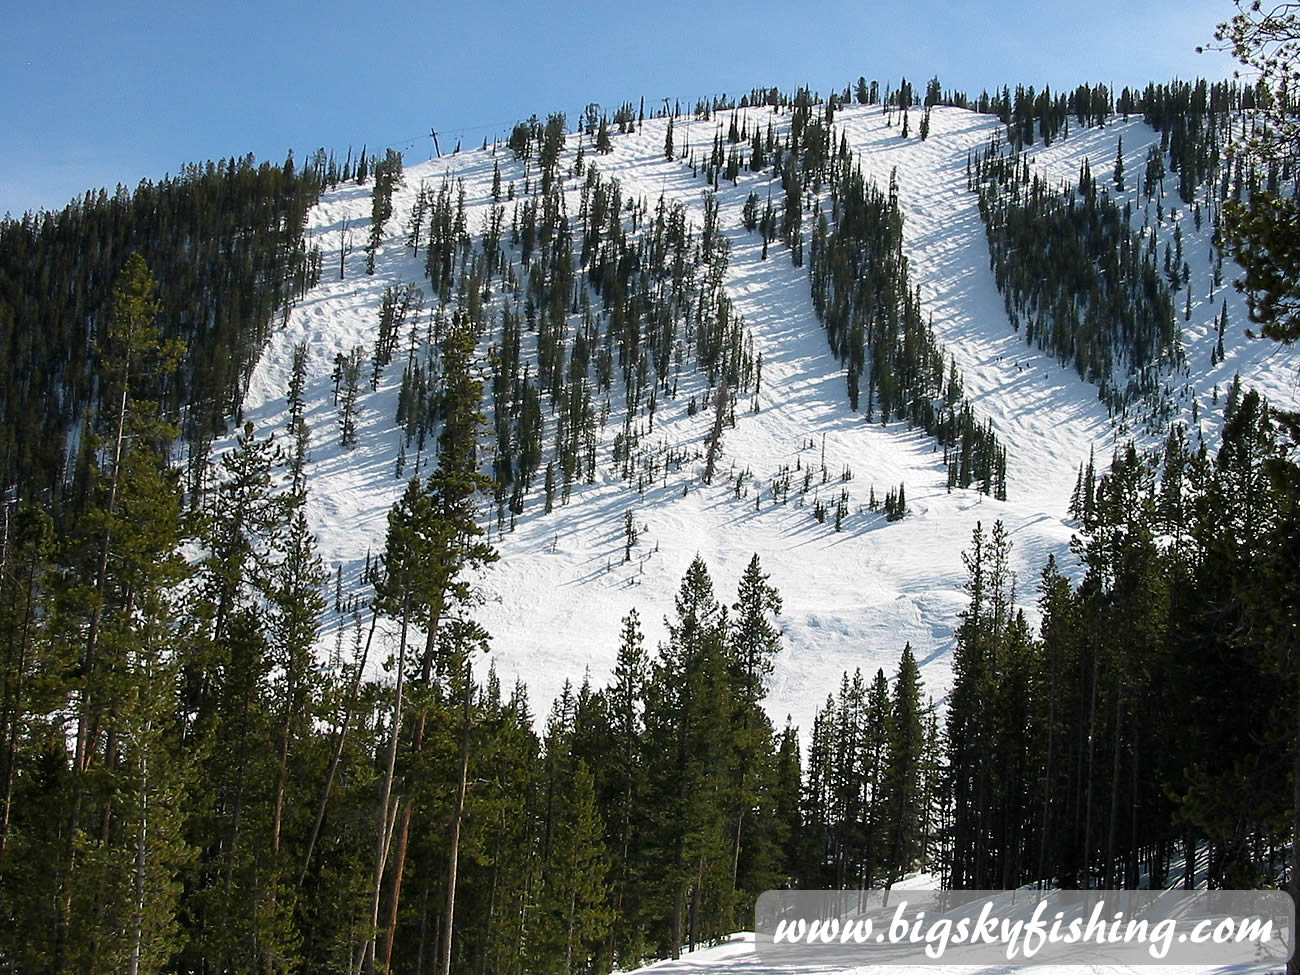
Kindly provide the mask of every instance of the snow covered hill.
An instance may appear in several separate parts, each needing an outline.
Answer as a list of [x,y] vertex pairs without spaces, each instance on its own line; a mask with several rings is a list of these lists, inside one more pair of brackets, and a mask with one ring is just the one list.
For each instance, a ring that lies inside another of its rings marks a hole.
[[[897,421],[885,426],[849,409],[842,366],[833,358],[811,303],[807,268],[797,268],[779,245],[763,261],[761,240],[741,225],[741,209],[751,191],[767,196],[772,174],[742,171],[736,186],[723,179],[716,193],[731,257],[725,286],[764,361],[758,411],[736,409],[736,426],[723,434],[722,478],[703,486],[698,464],[687,463],[636,489],[612,470],[619,402],[601,432],[595,483],[577,482],[568,501],[547,515],[533,502],[512,530],[486,505],[482,517],[503,557],[484,576],[480,619],[492,635],[492,659],[503,681],[524,680],[536,712],[544,713],[566,680],[604,682],[614,661],[621,617],[637,607],[652,645],[660,638],[683,572],[697,552],[708,562],[718,597],[731,602],[741,571],[755,552],[783,596],[784,645],[766,703],[778,727],[788,714],[803,729],[846,671],[893,672],[905,642],[913,645],[928,692],[940,699],[950,686],[954,630],[965,603],[962,553],[977,522],[1004,521],[1012,541],[1018,600],[1032,613],[1038,573],[1050,553],[1069,569],[1072,528],[1066,509],[1080,463],[1095,449],[1101,467],[1128,437],[1158,443],[1163,431],[1125,428],[1109,417],[1094,388],[1012,331],[991,271],[976,195],[967,190],[966,159],[1000,128],[997,118],[936,107],[927,140],[905,139],[878,105],[844,108],[835,116],[833,145],[846,138],[863,171],[883,188],[896,173],[912,277],[938,337],[964,374],[966,392],[982,418],[991,418],[1008,451],[1008,501],[947,487],[946,471],[934,439]],[[374,343],[385,286],[424,281],[422,259],[405,246],[408,215],[422,181],[436,188],[448,174],[463,182],[471,232],[477,235],[490,214],[493,167],[520,192],[538,177],[501,144],[407,166],[373,277],[366,274],[361,246],[369,220],[371,187],[346,184],[327,194],[311,214],[308,233],[323,251],[324,277],[274,336],[252,378],[243,413],[263,433],[286,427],[285,395],[294,345],[308,343],[308,422],[312,429],[309,512],[326,562],[354,583],[384,542],[386,514],[415,468],[395,477],[401,436],[394,423],[401,367],[389,366],[374,390],[362,385],[357,447],[341,448],[331,375],[336,355]],[[1196,230],[1184,208],[1157,229],[1164,236],[1180,220],[1192,270],[1192,320],[1180,323],[1191,369],[1180,404],[1184,422],[1197,399],[1200,428],[1212,440],[1222,413],[1215,403],[1236,372],[1276,403],[1296,405],[1297,356],[1244,337],[1245,306],[1227,283],[1210,297],[1209,223]],[[613,153],[595,155],[586,136],[569,135],[560,168],[570,172],[581,142],[587,164],[619,182],[624,199],[679,201],[696,227],[703,223],[706,183],[679,159],[664,158],[667,119],[655,117],[631,134],[613,136]],[[1109,172],[1119,135],[1132,173],[1159,135],[1140,121],[1118,120],[1104,128],[1079,129],[1032,158],[1055,181],[1073,178],[1085,156],[1097,173]],[[647,441],[701,450],[711,411],[687,408],[706,389],[702,376],[684,376],[676,400],[660,402]],[[868,498],[904,483],[910,514],[896,523],[867,510]],[[708,152],[717,122],[676,120],[675,144]],[[831,500],[843,491],[851,498],[842,532],[813,518],[814,499]],[[321,639],[322,655],[350,642],[351,620],[331,612]],[[1210,366],[1215,316],[1226,299],[1231,323],[1224,362]],[[787,467],[797,488],[809,476],[810,490],[775,505],[769,485]],[[749,125],[788,127],[789,115],[765,108],[741,110]],[[629,510],[641,530],[629,562],[624,560],[624,517]],[[569,214],[577,214],[581,179],[567,177]]]

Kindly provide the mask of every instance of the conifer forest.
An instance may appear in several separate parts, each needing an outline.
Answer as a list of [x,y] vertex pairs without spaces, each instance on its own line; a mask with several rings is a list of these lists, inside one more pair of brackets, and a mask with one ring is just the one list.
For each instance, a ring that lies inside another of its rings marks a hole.
[[[692,951],[752,928],[756,897],[769,888],[884,888],[921,873],[948,887],[1296,889],[1300,836],[1300,400],[1250,370],[1295,374],[1298,153],[1294,112],[1266,80],[966,92],[862,77],[833,92],[764,88],[686,105],[635,100],[523,120],[497,138],[422,162],[394,150],[324,151],[278,164],[232,157],[0,224],[0,972],[603,975]],[[827,559],[865,618],[892,601],[868,573],[906,580],[908,628],[856,629],[799,579]],[[541,644],[601,645],[534,683],[514,636],[526,629]],[[969,223],[930,232],[917,187],[942,180]],[[1093,418],[1083,454],[1034,444],[1027,430],[1068,425],[1072,411]],[[940,285],[986,279],[988,298],[959,320]],[[573,580],[563,575],[582,531],[600,539]],[[1013,417],[993,392],[991,362],[1020,399]],[[848,647],[807,671],[818,639]],[[1065,471],[1060,511],[1040,472]],[[972,241],[945,259],[942,243],[960,230]],[[953,582],[926,576],[943,549]],[[565,606],[566,629],[545,630],[553,606]],[[712,537],[696,510],[728,526]]]

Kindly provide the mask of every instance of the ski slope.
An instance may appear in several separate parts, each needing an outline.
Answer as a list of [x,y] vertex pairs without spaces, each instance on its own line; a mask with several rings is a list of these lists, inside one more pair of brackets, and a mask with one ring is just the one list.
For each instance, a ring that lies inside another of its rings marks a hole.
[[[631,975],[759,975],[817,975],[822,972],[833,972],[837,975],[911,975],[928,969],[915,966],[873,965],[857,968],[795,967],[763,961],[755,952],[752,932],[739,932],[722,944],[698,949],[675,960],[663,960],[636,970]],[[1277,963],[1259,962],[1230,968],[1180,965],[1161,965],[1158,970],[1163,975],[1204,975],[1208,972],[1231,973],[1235,975],[1265,975],[1279,971]],[[1038,975],[1077,975],[1081,972],[1103,972],[1107,975],[1141,975],[1150,968],[1107,964],[1105,957],[1099,957],[1095,966],[1035,965],[1031,970]],[[977,968],[969,966],[945,965],[930,969],[950,973],[998,973],[1017,970],[1009,964],[1004,968]]]
[[[683,952],[681,958],[657,961],[635,970],[628,975],[815,975],[822,972],[833,972],[837,975],[911,975],[924,967],[880,964],[849,968],[815,964],[793,965],[761,957],[755,947],[754,932],[736,932],[723,943]],[[1042,975],[1077,975],[1085,971],[1110,975],[1142,975],[1149,967],[1115,963],[1111,958],[1112,950],[1098,945],[1096,956],[1087,967],[1066,965],[1034,964],[1031,970]],[[1255,962],[1227,967],[1165,964],[1158,967],[1162,975],[1206,975],[1210,972],[1235,975],[1264,975],[1278,972],[1278,962],[1261,958]],[[939,889],[939,877],[918,872],[893,884],[891,897],[907,898],[909,891],[923,894]],[[1020,966],[1009,961],[1006,966],[939,965],[935,962],[928,962],[941,972],[998,973],[1019,970]],[[929,961],[922,953],[926,945],[917,946],[915,958],[919,961]],[[1033,890],[1025,887],[1024,892],[1032,900]],[[1008,901],[1014,902],[1019,895],[1011,894]],[[864,957],[871,957],[868,948],[863,951]]]
[[[1129,436],[1158,443],[1163,433],[1123,428],[1074,371],[1027,347],[1010,326],[993,280],[976,195],[966,190],[966,159],[999,128],[996,118],[936,107],[928,140],[903,139],[879,105],[838,111],[832,144],[845,135],[862,169],[883,188],[896,172],[912,278],[939,339],[963,372],[966,391],[981,418],[991,417],[1008,450],[1008,501],[946,488],[946,472],[932,438],[901,423],[870,423],[848,407],[845,380],[813,312],[807,275],[778,244],[762,260],[760,237],[743,230],[739,213],[749,192],[767,195],[771,171],[719,183],[718,196],[731,254],[726,286],[764,362],[757,413],[737,403],[735,428],[724,432],[721,475],[703,486],[697,465],[686,464],[639,492],[612,470],[612,442],[620,427],[620,394],[601,433],[595,483],[576,483],[569,501],[545,516],[537,488],[513,531],[486,505],[482,516],[502,559],[482,575],[478,617],[492,635],[490,659],[504,683],[525,682],[535,713],[544,715],[565,681],[605,683],[614,661],[622,617],[636,607],[651,647],[663,637],[681,576],[697,552],[708,562],[718,598],[731,603],[740,574],[754,552],[783,598],[783,644],[766,703],[775,725],[789,717],[804,730],[845,671],[894,673],[904,643],[912,643],[928,693],[940,701],[950,687],[954,631],[965,603],[962,557],[976,523],[1005,522],[1018,578],[1017,599],[1032,615],[1038,574],[1050,553],[1070,573],[1068,502],[1079,466],[1095,450],[1100,468]],[[323,249],[324,277],[273,337],[252,377],[242,416],[263,434],[286,429],[285,395],[294,345],[309,344],[308,422],[312,429],[308,511],[325,561],[355,587],[367,559],[383,548],[387,512],[416,468],[412,452],[403,478],[394,477],[401,433],[393,425],[401,364],[388,367],[375,390],[362,381],[357,447],[341,449],[331,375],[336,354],[374,343],[384,286],[423,279],[423,259],[405,247],[407,219],[422,180],[436,188],[448,173],[463,181],[472,234],[488,219],[494,162],[519,191],[538,179],[501,144],[407,166],[373,276],[363,273],[372,187],[348,184],[326,194],[309,218],[308,236]],[[1245,306],[1228,285],[1209,299],[1208,226],[1195,233],[1185,213],[1165,220],[1185,219],[1184,248],[1193,258],[1193,318],[1183,325],[1191,369],[1183,409],[1198,398],[1200,425],[1209,439],[1218,433],[1213,387],[1225,390],[1235,370],[1276,402],[1296,404],[1296,355],[1244,337]],[[666,119],[646,119],[639,132],[613,136],[614,152],[598,156],[587,144],[585,162],[621,183],[624,198],[680,201],[700,227],[707,185],[682,160],[664,158]],[[1130,174],[1137,173],[1155,133],[1138,120],[1072,135],[1035,155],[1034,164],[1064,180],[1089,156],[1094,174],[1108,173],[1121,132]],[[675,401],[661,401],[645,441],[702,448],[711,411],[688,415],[687,402],[705,392],[704,378],[684,375]],[[878,498],[905,483],[910,514],[893,524],[865,508],[872,488]],[[721,113],[712,122],[676,120],[675,144],[708,153]],[[814,497],[830,499],[847,489],[852,510],[841,531],[813,520]],[[814,489],[774,506],[766,486],[787,465],[798,483],[811,467]],[[331,611],[321,637],[321,655],[351,646],[352,621]],[[1227,299],[1231,324],[1225,362],[1210,370],[1214,317]],[[623,521],[629,509],[641,531],[630,562],[624,562]],[[788,126],[789,114],[747,109],[747,124]],[[568,214],[575,218],[581,180],[569,176]],[[561,166],[567,171],[584,136],[570,135]],[[393,643],[381,622],[375,660]],[[487,318],[500,319],[499,295]]]

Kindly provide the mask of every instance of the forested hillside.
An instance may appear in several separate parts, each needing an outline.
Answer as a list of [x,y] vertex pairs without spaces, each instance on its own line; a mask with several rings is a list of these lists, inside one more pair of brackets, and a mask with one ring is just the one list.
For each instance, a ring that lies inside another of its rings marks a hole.
[[[519,122],[504,140],[434,160],[318,155],[307,168],[228,162],[0,226],[0,324],[5,325],[5,521],[0,563],[0,967],[26,972],[610,972],[711,942],[750,925],[756,895],[774,886],[881,887],[921,870],[954,887],[1281,884],[1296,831],[1296,772],[1297,419],[1250,385],[1285,394],[1294,354],[1250,342],[1222,222],[1226,205],[1293,178],[1290,169],[1225,168],[1219,147],[1256,121],[1256,93],[1233,84],[967,95],[861,80],[829,95],[768,89],[648,113],[633,103]],[[1140,187],[1130,180],[1124,142],[1149,161]],[[1162,195],[1177,172],[1180,207]]]
[[309,168],[296,167],[291,156],[282,167],[236,158],[189,168],[179,176],[127,190],[90,192],[58,213],[42,212],[0,222],[0,349],[4,372],[0,388],[0,488],[24,500],[38,501],[60,515],[69,503],[76,515],[85,491],[86,461],[77,451],[90,448],[92,430],[83,429],[86,418],[98,409],[103,377],[111,291],[130,253],[141,252],[159,283],[160,319],[166,339],[179,342],[184,351],[177,368],[155,376],[150,392],[169,416],[181,422],[187,439],[202,452],[241,404],[250,374],[276,321],[320,278],[320,253],[307,248],[302,232],[306,216],[330,175],[323,155]]

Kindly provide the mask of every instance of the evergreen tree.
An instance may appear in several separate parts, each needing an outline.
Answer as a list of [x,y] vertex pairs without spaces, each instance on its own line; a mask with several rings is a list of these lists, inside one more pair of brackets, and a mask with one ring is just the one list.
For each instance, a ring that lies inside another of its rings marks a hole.
[[212,642],[219,644],[225,639],[231,618],[241,609],[251,606],[258,593],[264,591],[269,581],[275,548],[286,519],[285,501],[274,489],[273,470],[283,457],[272,439],[258,440],[251,421],[237,437],[234,447],[222,457],[219,468],[221,477],[211,519],[205,520],[202,532],[210,553],[203,563],[205,596],[210,604]]
[[737,601],[733,607],[735,614],[731,643],[742,670],[742,694],[751,707],[755,707],[765,694],[766,681],[773,671],[773,658],[780,650],[780,631],[769,619],[769,615],[780,615],[782,601],[779,592],[768,583],[769,576],[763,572],[757,554],[751,557],[739,584]]
[[995,654],[1010,621],[1007,603],[1005,568],[1006,553],[1000,523],[994,527],[998,535],[991,543],[978,523],[973,533],[971,549],[962,555],[968,574],[969,607],[961,616],[953,665],[954,681],[950,696],[947,741],[953,803],[953,843],[950,867],[950,883],[956,889],[993,889],[1001,866],[993,858],[991,811],[997,807],[996,782],[991,772],[996,761],[992,708],[997,679]]
[[42,640],[41,623],[50,611],[53,592],[53,524],[48,514],[34,506],[26,505],[16,510],[6,506],[0,514],[4,521],[3,557],[0,561],[0,627],[3,668],[0,686],[0,768],[3,780],[3,806],[0,810],[0,857],[9,844],[19,778],[20,750],[25,743],[40,737],[37,729],[57,698],[50,695],[50,688],[42,688],[41,674],[57,670],[46,640]]
[[132,254],[116,287],[104,350],[110,386],[106,390],[107,468],[98,479],[99,507],[88,512],[81,536],[89,591],[74,592],[68,610],[88,609],[67,814],[67,847],[59,868],[54,950],[56,966],[85,967],[101,964],[121,970],[158,970],[170,956],[177,940],[178,871],[186,856],[184,833],[186,763],[170,717],[179,633],[176,591],[189,572],[179,552],[181,536],[179,473],[166,467],[167,450],[178,432],[139,391],[147,388],[150,372],[174,368],[179,351],[161,341],[154,319],[158,308],[153,278],[141,257]]
[[[1246,292],[1251,320],[1260,324],[1262,335],[1288,344],[1300,336],[1300,321],[1295,232],[1298,208],[1294,200],[1270,188],[1253,190],[1247,203],[1229,199],[1223,207],[1228,241],[1236,260],[1247,271],[1241,287]],[[1256,88],[1267,124],[1256,128],[1246,149],[1255,160],[1268,164],[1290,155],[1300,138],[1291,110],[1290,88],[1296,64],[1300,62],[1300,19],[1290,7],[1273,11],[1243,6],[1217,30],[1216,39],[1230,49],[1235,57],[1259,75]]]
[[326,686],[314,657],[321,617],[326,607],[324,588],[329,576],[318,553],[305,514],[306,494],[295,492],[289,496],[289,519],[282,546],[283,557],[273,572],[267,594],[270,611],[268,649],[275,675],[272,694],[279,703],[278,728],[278,762],[275,775],[271,817],[268,910],[270,929],[281,937],[268,937],[263,945],[268,965],[275,970],[290,967],[293,942],[289,877],[297,865],[286,857],[286,811],[292,809],[305,762],[298,754],[300,743],[311,743],[313,721],[325,718],[323,696]]
[[654,936],[664,951],[677,958],[685,945],[716,936],[732,924],[733,848],[727,822],[730,784],[731,700],[728,689],[724,615],[713,594],[712,583],[703,560],[697,556],[689,567],[676,597],[676,618],[668,623],[669,639],[653,668],[647,691],[646,736],[649,752],[647,807],[653,811],[647,826],[648,863],[653,871],[646,877],[646,907],[655,914]]
[[[487,635],[466,616],[478,598],[472,574],[498,558],[477,520],[478,495],[488,482],[477,470],[476,440],[483,418],[479,410],[483,386],[473,373],[474,334],[467,319],[458,311],[443,337],[441,349],[445,378],[443,398],[444,426],[439,438],[439,465],[423,486],[413,478],[400,505],[390,513],[388,542],[381,560],[385,576],[376,593],[378,608],[400,620],[398,672],[384,794],[392,794],[398,740],[402,727],[403,681],[408,631],[417,626],[426,638],[411,675],[414,708],[409,731],[411,755],[418,757],[424,751],[432,681],[441,673],[460,681],[459,646],[484,644]],[[396,810],[389,917],[384,944],[385,958],[391,958],[414,809],[409,799]],[[387,862],[387,810],[381,802],[372,908],[374,923],[378,926],[379,889]],[[448,913],[454,908],[458,846],[452,842],[446,900]],[[362,945],[365,957],[378,959],[373,940]],[[444,965],[449,963],[450,938],[444,942]],[[459,831],[460,811],[453,819],[454,834]],[[465,761],[469,745],[467,738],[460,746]],[[444,626],[448,626],[446,647],[441,652]]]
[[402,159],[400,153],[388,148],[385,158],[382,162],[376,162],[374,168],[374,182],[372,190],[372,208],[369,235],[365,249],[366,255],[366,273],[373,275],[375,271],[375,260],[378,249],[383,239],[386,224],[393,212],[392,196],[395,186],[402,184]]
[[275,321],[319,279],[321,250],[305,238],[305,216],[324,184],[324,159],[296,167],[291,155],[283,165],[257,164],[249,156],[184,167],[177,176],[142,183],[134,190],[87,192],[56,213],[0,219],[0,267],[4,267],[0,316],[0,343],[7,351],[0,366],[0,389],[15,392],[0,403],[0,483],[47,506],[63,538],[89,499],[84,481],[74,482],[69,472],[78,449],[71,440],[89,412],[107,420],[119,387],[102,370],[116,359],[107,333],[115,291],[124,281],[124,259],[135,251],[162,288],[154,297],[160,310],[153,324],[160,342],[173,342],[176,362],[164,370],[136,360],[132,395],[158,401],[164,416],[184,418],[183,435],[193,443],[187,488],[192,489],[206,457],[206,446],[227,424],[242,402],[248,371],[259,356]]
[[925,822],[927,797],[924,792],[925,731],[920,675],[909,643],[904,647],[893,687],[886,727],[888,758],[883,778],[881,802],[884,807],[883,817],[888,837],[888,847],[885,853],[887,882],[899,879],[920,861],[923,851],[923,826]]
[[[548,821],[550,840],[544,852],[537,907],[533,915],[534,930],[529,940],[533,970],[571,975],[591,971],[603,945],[610,926],[606,884],[608,864],[603,827],[596,800],[594,780],[584,761],[562,754],[572,730],[554,727],[554,717],[547,738],[547,753],[556,777],[546,785],[550,794]],[[562,752],[553,756],[552,749]]]
[[358,442],[358,433],[356,423],[357,402],[363,353],[360,346],[353,349],[341,363],[340,372],[342,387],[339,422],[340,428],[340,444],[348,448],[356,446]]
[[643,750],[645,685],[650,673],[638,612],[634,608],[623,620],[613,685],[608,690],[607,703],[611,745],[608,766],[607,834],[609,838],[611,895],[614,923],[611,929],[611,959],[620,964],[626,959],[639,958],[640,939],[637,932],[642,897],[640,861],[643,807],[641,797],[646,787]]

